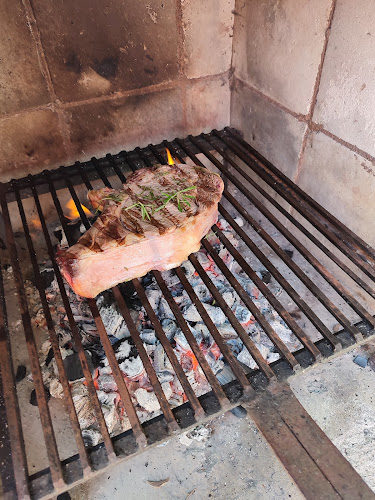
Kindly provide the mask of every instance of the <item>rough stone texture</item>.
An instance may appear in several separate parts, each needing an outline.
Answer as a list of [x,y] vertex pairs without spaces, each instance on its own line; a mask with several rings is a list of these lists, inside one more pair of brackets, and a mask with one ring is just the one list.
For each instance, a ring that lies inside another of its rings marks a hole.
[[221,129],[229,124],[230,118],[230,93],[229,84],[227,76],[219,76],[212,80],[194,81],[187,85],[186,94],[186,122],[189,133],[197,134],[203,132],[208,132],[215,128]]
[[32,173],[40,172],[46,168],[56,167],[64,161],[67,156],[60,131],[58,118],[56,113],[48,109],[42,110],[30,111],[24,114],[14,115],[0,121],[0,163],[1,181],[4,182],[12,178],[18,178],[26,175]]
[[21,2],[1,0],[0,6],[0,114],[6,114],[48,103],[49,97],[46,82],[40,70],[37,52],[29,29],[26,22],[25,15]]
[[237,0],[234,30],[233,53],[233,64],[236,76],[250,84],[295,112],[306,114],[309,108],[318,67],[320,61],[324,38],[324,34],[331,5],[331,0],[323,0],[318,2],[289,0],[282,1],[276,0]]
[[231,96],[231,125],[244,133],[244,138],[258,151],[289,177],[293,178],[298,162],[298,157],[304,129],[305,125],[292,116],[271,104],[240,82],[237,82]]
[[369,363],[366,368],[361,368],[352,361],[357,354],[364,354],[367,358],[370,347],[374,353],[374,343],[370,342],[352,352],[315,367],[298,376],[291,378],[290,383],[295,394],[305,408],[340,451],[371,488],[375,491],[375,477],[373,464],[375,459],[375,382],[374,363]]
[[73,155],[76,159],[83,160],[96,156],[100,157],[109,151],[115,153],[123,149],[132,149],[137,146],[145,146],[151,142],[157,143],[164,139],[173,139],[177,136],[183,136],[185,132],[183,125],[183,114],[181,100],[181,93],[179,89],[173,89],[142,95],[138,95],[95,103],[85,104],[69,109],[66,113],[71,132],[71,141],[73,145]]
[[314,121],[321,123],[328,130],[341,138],[375,156],[375,92],[374,69],[375,35],[373,20],[375,16],[375,4],[369,0],[362,0],[355,2],[348,0],[340,0],[337,4],[334,15],[332,27],[322,75],[317,104],[314,115]]
[[235,0],[207,0],[203,2],[200,0],[182,0],[182,16],[184,36],[184,67],[185,73],[188,78],[197,78],[202,76],[218,74],[229,70],[231,62],[232,52],[233,20],[233,13]]
[[[225,500],[230,499],[245,500],[285,499],[302,500],[303,497],[249,417],[240,419],[229,413],[215,419],[210,426],[213,432],[207,442],[190,441],[178,436],[172,437],[167,443],[157,446],[114,467],[83,485],[75,488],[70,492],[72,500],[121,500],[125,499],[152,500],[197,500],[206,499]],[[155,487],[149,482],[167,480],[162,486]]]
[[306,192],[371,245],[375,245],[374,223],[375,217],[374,193],[375,189],[375,165],[352,152],[321,133],[313,133],[309,138],[299,180],[299,184]]
[[64,101],[73,101],[108,94],[118,91],[145,87],[175,78],[178,72],[177,55],[177,33],[175,4],[173,0],[151,0],[131,5],[118,0],[109,0],[104,4],[99,0],[87,0],[79,2],[75,0],[59,0],[52,2],[48,0],[33,0],[33,5],[48,63],[57,97]]

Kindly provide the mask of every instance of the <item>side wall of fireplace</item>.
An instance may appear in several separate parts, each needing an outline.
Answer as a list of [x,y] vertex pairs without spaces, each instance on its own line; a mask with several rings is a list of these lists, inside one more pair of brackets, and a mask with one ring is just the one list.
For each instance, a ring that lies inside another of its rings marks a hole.
[[228,126],[230,117],[229,71],[231,67],[234,0],[153,0],[141,1],[111,0],[16,0],[12,1],[0,0],[0,177],[2,181],[81,160],[172,138]]
[[243,131],[247,140],[303,189],[368,242],[375,246],[375,82],[374,75],[375,53],[375,4],[370,0],[359,0],[355,2],[348,0],[236,0],[233,48],[233,76],[231,102],[231,125]]

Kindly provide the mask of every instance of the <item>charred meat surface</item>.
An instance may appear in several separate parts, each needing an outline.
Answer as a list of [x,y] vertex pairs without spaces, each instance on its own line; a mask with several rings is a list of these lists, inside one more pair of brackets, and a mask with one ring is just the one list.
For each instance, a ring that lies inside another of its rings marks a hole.
[[151,168],[144,168],[132,174],[121,190],[105,188],[88,192],[88,197],[93,207],[103,211],[91,228],[69,249],[58,252],[57,260],[63,275],[73,290],[79,295],[90,298],[119,283],[143,276],[151,270],[167,270],[177,266],[187,259],[190,254],[199,250],[201,240],[217,220],[217,206],[223,190],[223,182],[219,176],[199,166],[175,165],[168,165]]

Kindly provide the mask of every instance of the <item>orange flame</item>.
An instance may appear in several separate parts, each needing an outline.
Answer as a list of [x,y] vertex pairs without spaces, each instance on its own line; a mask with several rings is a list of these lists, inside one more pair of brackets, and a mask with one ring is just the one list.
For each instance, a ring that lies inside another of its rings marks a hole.
[[[80,216],[79,212],[73,199],[70,199],[68,203],[66,205],[66,209],[67,207],[69,211],[69,215],[65,215],[65,217],[71,220],[73,220],[79,218]],[[89,217],[93,217],[93,214],[85,206],[81,204],[81,207],[84,213]]]
[[171,154],[168,148],[166,148],[167,156],[168,160],[168,164],[170,165],[174,165],[175,163]]

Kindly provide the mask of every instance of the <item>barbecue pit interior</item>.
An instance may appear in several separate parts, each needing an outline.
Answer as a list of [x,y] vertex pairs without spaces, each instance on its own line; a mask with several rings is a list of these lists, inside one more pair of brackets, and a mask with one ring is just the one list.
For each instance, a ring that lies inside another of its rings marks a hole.
[[[1,473],[3,490],[11,498],[46,498],[68,490],[72,485],[150,445],[256,396],[257,392],[373,334],[375,308],[374,163],[372,71],[358,62],[375,49],[370,30],[363,29],[368,11],[375,16],[375,8],[366,0],[359,11],[347,0],[301,1],[170,0],[129,3],[119,0],[85,2],[24,0],[1,5],[0,116],[0,242],[1,250],[0,311],[0,417],[9,424]],[[115,286],[92,299],[78,298],[63,279],[55,258],[57,250],[74,244],[99,216],[87,201],[87,190],[105,187],[120,189],[133,171],[169,162],[201,166],[222,176],[225,188],[219,207],[219,220],[203,240],[201,249],[175,270],[149,272],[145,277]],[[16,374],[18,367],[26,367],[21,381]]]

